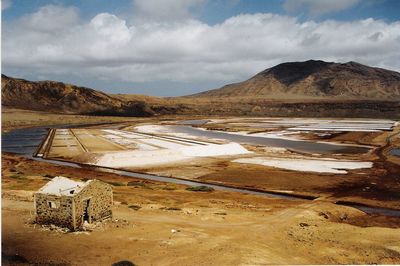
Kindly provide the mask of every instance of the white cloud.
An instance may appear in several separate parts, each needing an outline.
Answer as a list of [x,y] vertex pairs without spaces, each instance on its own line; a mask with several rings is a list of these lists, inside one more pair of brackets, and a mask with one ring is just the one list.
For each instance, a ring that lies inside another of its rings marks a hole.
[[307,9],[310,15],[315,16],[323,15],[323,14],[345,10],[352,7],[361,1],[359,0],[285,0],[283,6],[286,11],[292,12],[303,9]]
[[2,11],[7,9],[11,7],[12,5],[12,4],[11,0],[2,0],[1,3],[1,9]]
[[133,0],[134,12],[135,18],[146,21],[150,20],[159,21],[175,21],[185,19],[192,17],[192,13],[198,8],[204,4],[206,0]]
[[77,8],[73,7],[65,7],[53,5],[48,5],[41,7],[37,12],[22,17],[19,22],[21,26],[36,31],[42,31],[51,33],[55,33],[57,31],[62,30],[67,27],[69,28],[78,24],[79,22],[79,13]]
[[19,73],[22,77],[33,73],[37,76],[65,75],[70,77],[75,76],[81,79],[136,82],[184,82],[193,88],[207,80],[211,84],[221,84],[245,79],[266,68],[282,62],[315,59],[331,61],[357,61],[362,63],[400,71],[400,22],[389,23],[379,20],[370,19],[347,22],[329,20],[320,22],[309,21],[300,22],[294,17],[269,14],[245,14],[229,18],[221,24],[211,25],[192,19],[170,22],[144,22],[128,25],[126,21],[115,15],[106,13],[98,14],[89,21],[80,20],[75,8],[48,6],[35,13],[28,15],[13,23],[4,25],[2,50],[3,60],[3,70]]

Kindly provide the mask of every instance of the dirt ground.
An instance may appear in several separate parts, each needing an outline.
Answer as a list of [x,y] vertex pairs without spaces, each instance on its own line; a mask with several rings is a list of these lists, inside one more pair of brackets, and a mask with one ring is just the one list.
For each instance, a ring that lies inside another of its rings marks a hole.
[[[369,216],[353,208],[341,206],[319,200],[314,201],[273,199],[265,197],[225,192],[198,192],[186,191],[185,186],[146,181],[82,169],[77,169],[37,162],[11,155],[2,155],[2,223],[3,265],[37,263],[52,265],[108,265],[121,260],[128,260],[140,265],[253,265],[276,264],[344,264],[400,263],[400,219],[394,218]],[[113,184],[115,202],[113,220],[98,226],[93,232],[75,233],[61,233],[57,231],[50,231],[32,223],[33,217],[32,193],[55,175],[59,174],[80,179],[89,178],[96,178]]]
[[[372,205],[399,208],[400,200],[399,159],[388,155],[390,148],[400,144],[397,127],[397,135],[387,134],[340,134],[327,141],[356,142],[375,145],[379,148],[367,158],[374,161],[374,168],[361,175],[356,171],[344,176],[335,175],[301,174],[288,171],[253,167],[248,168],[232,163],[204,160],[183,166],[179,169],[158,169],[153,171],[175,174],[193,173],[191,178],[212,182],[275,190],[293,190],[294,192],[322,196],[316,200],[287,200],[222,191],[204,192],[187,191],[185,186],[125,177],[110,173],[99,172],[84,168],[79,169],[26,159],[17,155],[2,153],[2,265],[108,265],[123,260],[129,260],[138,265],[254,265],[277,264],[400,264],[400,218],[366,214],[354,208],[332,204],[333,199],[348,200]],[[74,232],[62,233],[57,230],[49,230],[33,223],[33,210],[32,193],[58,174],[79,180],[99,179],[112,185],[114,193],[113,220],[100,224],[90,232]],[[40,116],[33,122],[34,113],[13,122],[9,115],[6,121],[7,129],[47,123],[46,116]],[[78,117],[76,121],[85,122]]]

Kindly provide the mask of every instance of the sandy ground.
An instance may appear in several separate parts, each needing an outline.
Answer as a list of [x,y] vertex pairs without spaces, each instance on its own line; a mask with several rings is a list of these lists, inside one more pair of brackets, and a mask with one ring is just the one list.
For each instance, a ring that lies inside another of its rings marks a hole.
[[[353,208],[335,205],[326,201],[285,200],[249,195],[216,191],[207,193],[186,191],[184,186],[145,181],[132,178],[123,178],[116,175],[96,172],[85,169],[76,169],[23,159],[12,155],[3,155],[2,182],[2,219],[3,265],[10,265],[15,261],[34,263],[76,265],[107,265],[120,260],[129,260],[139,265],[253,265],[276,264],[344,264],[400,263],[400,218],[375,217],[366,215],[362,212]],[[31,223],[33,216],[32,192],[47,182],[50,176],[60,174],[79,179],[96,178],[114,184],[114,220],[98,226],[93,232],[81,233],[60,233],[56,231],[49,231]]]
[[[324,141],[377,146],[377,150],[358,159],[374,162],[374,168],[350,170],[348,175],[339,175],[296,172],[256,165],[246,166],[231,162],[234,158],[211,159],[207,157],[181,164],[140,170],[242,187],[291,191],[295,193],[321,196],[315,201],[274,199],[265,197],[216,191],[207,193],[187,191],[185,186],[162,183],[118,176],[114,174],[97,172],[90,169],[77,169],[29,160],[15,155],[2,153],[2,257],[4,265],[109,265],[120,260],[129,260],[139,265],[254,265],[277,264],[400,264],[400,218],[377,215],[367,215],[357,209],[333,204],[336,199],[400,209],[400,176],[400,159],[388,154],[389,149],[400,144],[399,126],[392,132],[355,132],[330,134]],[[93,232],[77,233],[62,233],[47,230],[32,223],[33,215],[32,193],[58,174],[82,181],[93,178],[100,179],[113,185],[115,204],[113,208],[114,220],[98,226]],[[8,128],[12,128],[48,122],[44,120],[30,120],[34,115],[12,123],[9,116]],[[292,154],[287,150],[264,149],[263,152],[285,157]],[[317,134],[302,134],[302,137],[320,139]],[[245,146],[249,150],[256,152],[259,148]]]

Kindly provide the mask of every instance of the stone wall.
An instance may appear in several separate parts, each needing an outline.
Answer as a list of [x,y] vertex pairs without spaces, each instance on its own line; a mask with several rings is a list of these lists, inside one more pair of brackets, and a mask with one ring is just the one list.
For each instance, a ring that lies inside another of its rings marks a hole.
[[103,219],[111,216],[112,214],[113,194],[111,186],[103,182],[96,180],[92,180],[89,185],[84,188],[74,197],[75,207],[75,212],[76,228],[80,228],[83,222],[84,207],[86,199],[90,199],[89,210],[90,217],[92,223]]
[[[42,224],[52,224],[63,227],[66,227],[70,229],[74,229],[73,226],[73,201],[72,197],[64,196],[60,196],[50,195],[37,193],[35,194],[36,214],[36,222]],[[57,208],[51,208],[48,202],[50,201],[55,202]]]

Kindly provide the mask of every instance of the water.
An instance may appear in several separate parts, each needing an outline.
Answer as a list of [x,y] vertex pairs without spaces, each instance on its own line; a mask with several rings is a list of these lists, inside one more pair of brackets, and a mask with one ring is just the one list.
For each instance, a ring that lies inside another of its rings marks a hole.
[[389,151],[390,154],[395,156],[400,157],[400,148],[394,148]]
[[234,142],[266,146],[278,147],[305,153],[332,154],[360,154],[368,152],[370,148],[364,147],[339,145],[324,143],[319,143],[311,141],[302,141],[281,139],[262,137],[247,135],[238,135],[222,132],[218,132],[210,130],[204,130],[192,127],[190,126],[179,125],[175,126],[168,126],[175,133],[183,133],[198,137],[203,137],[228,140]]
[[400,217],[400,210],[391,209],[387,208],[373,207],[360,204],[342,201],[339,201],[335,204],[356,208],[366,213],[371,214],[375,214],[389,216],[396,217]]
[[1,140],[2,150],[4,152],[8,152],[20,154],[25,155],[32,155],[45,137],[47,135],[48,129],[47,127],[37,127],[33,128],[18,129],[2,134]]
[[187,125],[191,126],[198,125],[203,125],[209,122],[210,122],[210,120],[206,120],[202,119],[203,120],[188,120],[178,121],[177,124],[182,125]]
[[13,130],[5,133],[2,133],[1,138],[1,148],[2,152],[7,152],[25,155],[30,157],[35,152],[37,148],[44,139],[48,132],[50,128],[71,128],[94,125],[103,124],[105,123],[91,123],[89,124],[67,124],[52,126],[43,126],[26,128]]

